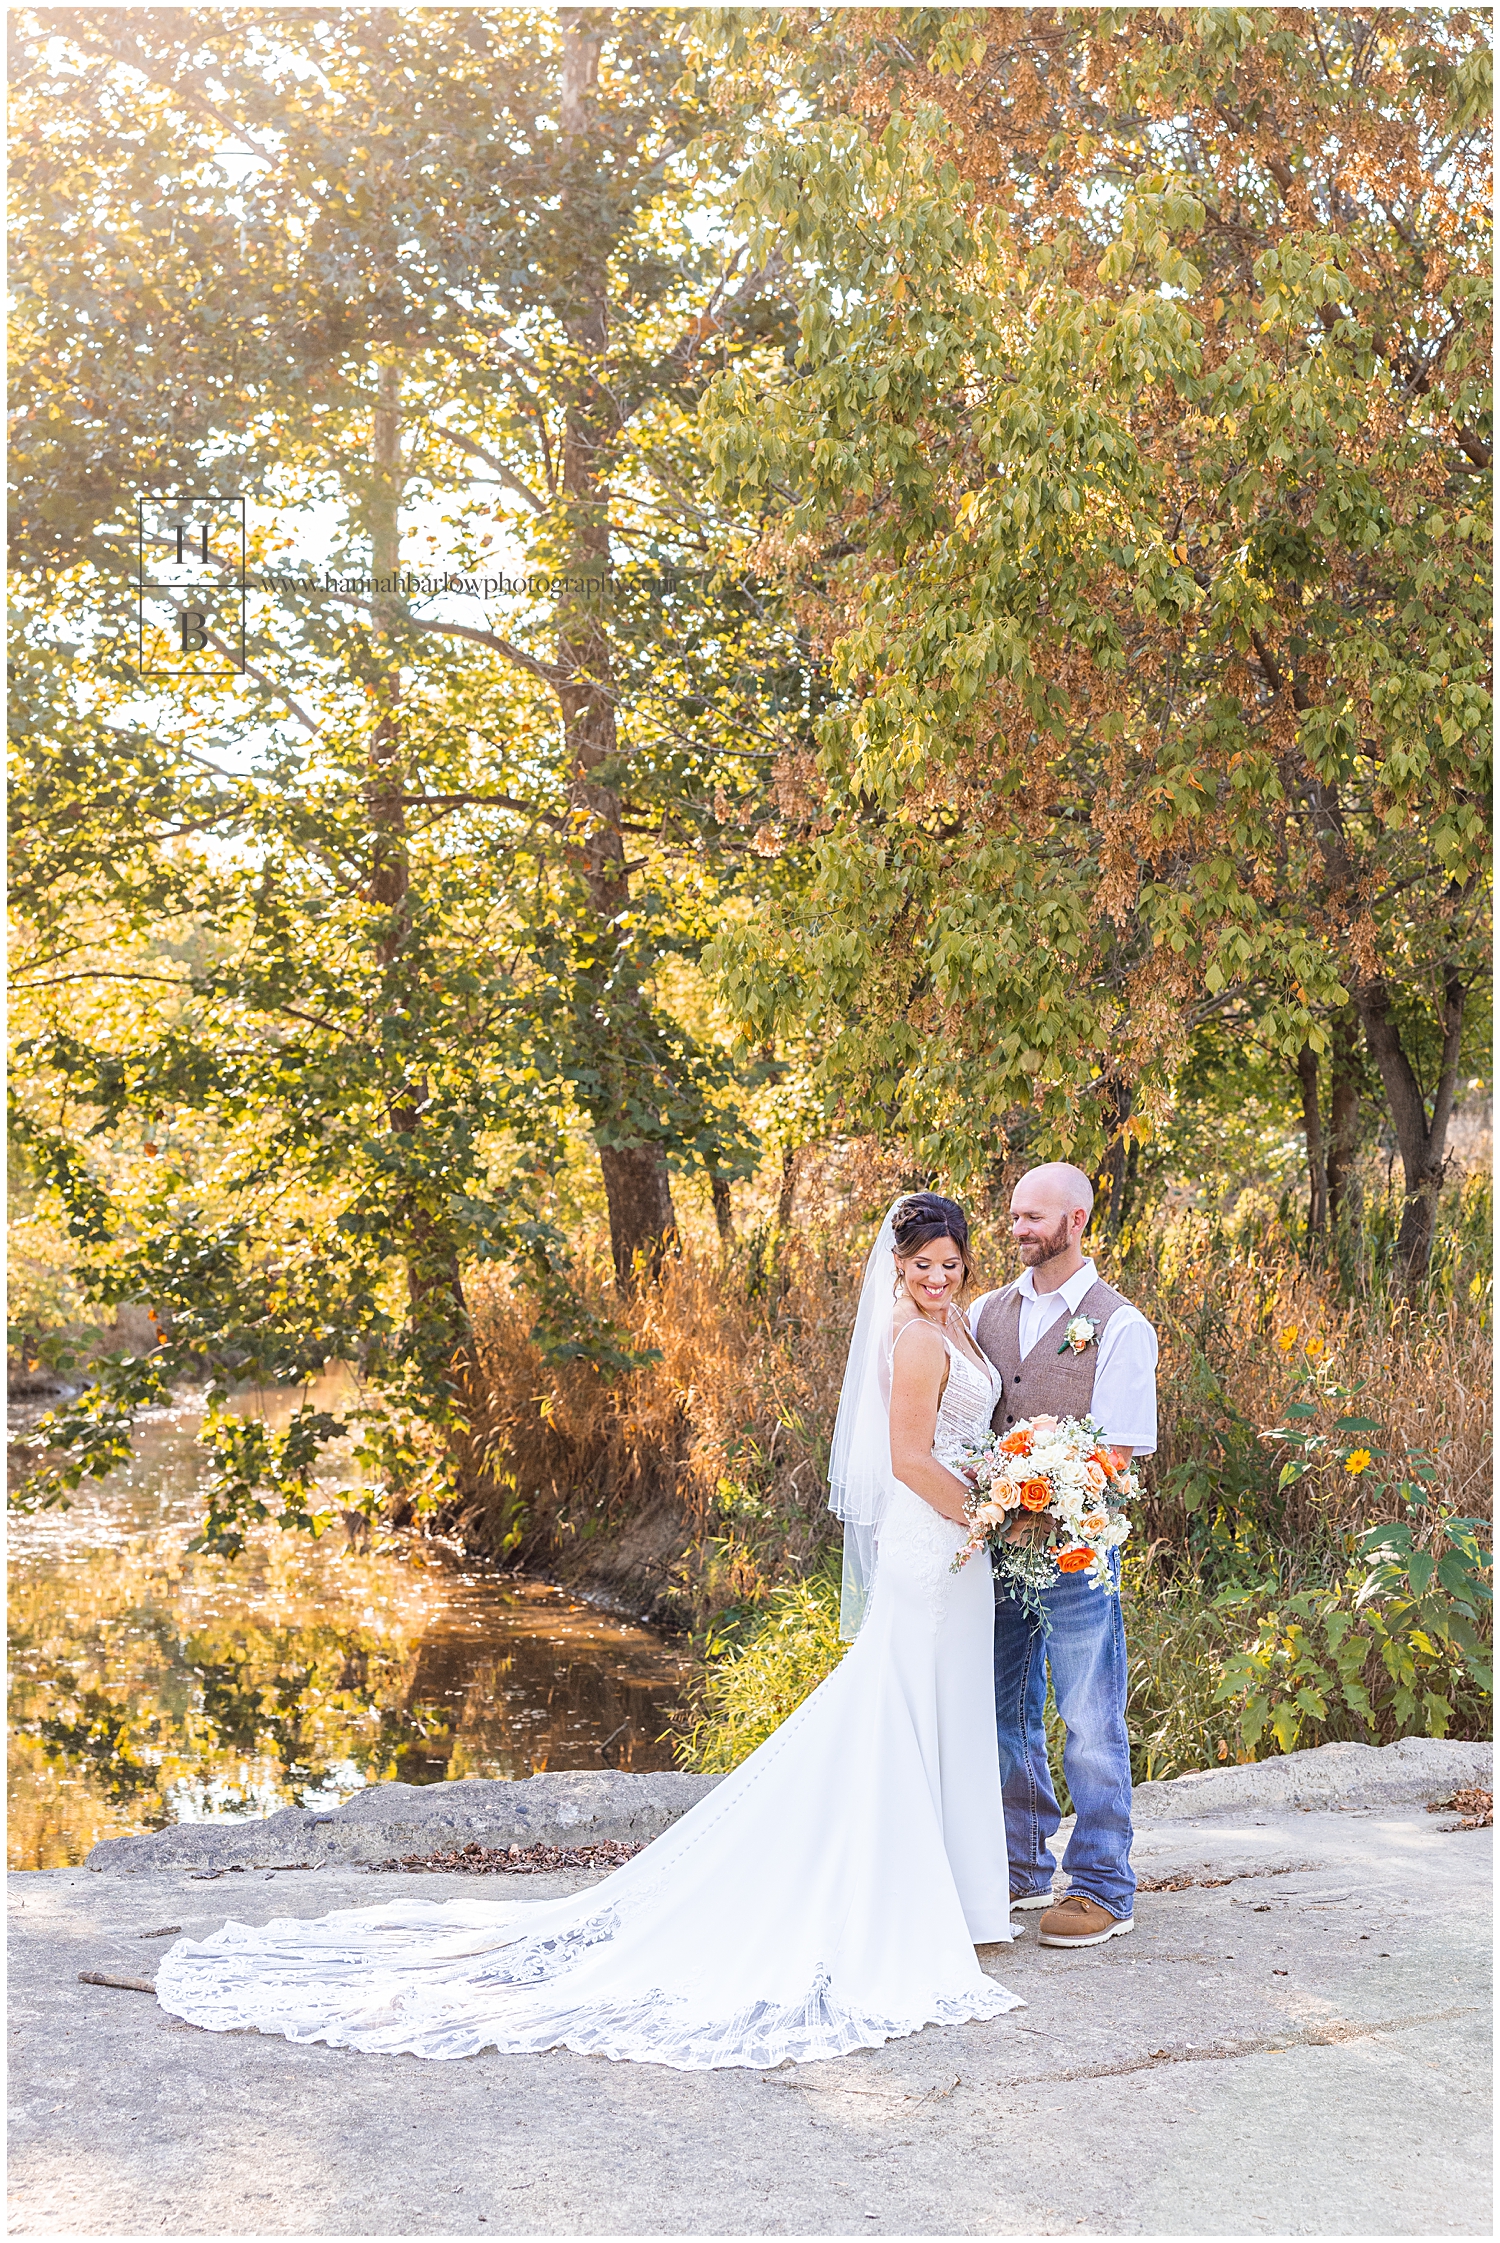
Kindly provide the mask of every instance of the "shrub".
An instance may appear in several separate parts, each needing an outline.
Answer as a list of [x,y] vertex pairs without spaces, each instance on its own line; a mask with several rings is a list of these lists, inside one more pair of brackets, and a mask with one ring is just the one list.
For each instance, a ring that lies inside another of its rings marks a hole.
[[[1134,1783],[1165,1779],[1233,1759],[1240,1762],[1344,1738],[1380,1744],[1408,1734],[1487,1736],[1492,1686],[1487,1640],[1487,1555],[1466,1522],[1450,1521],[1452,1587],[1433,1574],[1419,1593],[1398,1551],[1330,1587],[1303,1589],[1284,1597],[1254,1589],[1213,1594],[1199,1576],[1165,1573],[1144,1553],[1127,1558],[1122,1584],[1128,1656],[1127,1720]],[[728,1770],[749,1754],[836,1665],[845,1648],[838,1638],[838,1587],[827,1575],[782,1586],[734,1645],[710,1641],[676,1753],[682,1765],[703,1770]],[[1062,1759],[1063,1727],[1049,1693],[1045,1723],[1060,1805],[1070,1812]]]

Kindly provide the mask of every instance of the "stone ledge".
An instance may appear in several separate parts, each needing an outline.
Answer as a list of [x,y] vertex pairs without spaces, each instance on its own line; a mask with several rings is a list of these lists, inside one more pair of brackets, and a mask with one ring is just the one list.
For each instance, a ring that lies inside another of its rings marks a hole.
[[267,1868],[295,1864],[318,1867],[381,1862],[400,1855],[438,1851],[475,1841],[486,1847],[648,1842],[684,1814],[719,1778],[681,1773],[634,1774],[584,1771],[542,1774],[518,1780],[472,1778],[420,1787],[395,1781],[371,1785],[331,1812],[286,1808],[265,1819],[179,1824],[163,1831],[102,1841],[87,1855],[86,1868],[118,1876],[185,1869]]
[[[420,1787],[398,1782],[371,1785],[331,1812],[284,1809],[264,1820],[185,1823],[163,1831],[102,1841],[87,1856],[87,1869],[117,1875],[289,1866],[330,1867],[365,1864],[477,1842],[485,1847],[645,1842],[655,1837],[715,1786],[718,1776],[675,1773],[584,1772],[547,1773],[515,1781],[475,1778]],[[1252,1764],[1228,1766],[1136,1787],[1133,1818],[1141,1825],[1201,1819],[1211,1815],[1392,1807],[1432,1803],[1458,1787],[1492,1781],[1491,1745],[1408,1738],[1383,1749],[1350,1742],[1326,1745]]]
[[1493,1749],[1489,1743],[1407,1738],[1383,1748],[1351,1742],[1333,1743],[1250,1764],[1225,1766],[1135,1787],[1132,1818],[1139,1824],[1194,1820],[1221,1813],[1370,1809],[1435,1802],[1463,1785],[1491,1785]]

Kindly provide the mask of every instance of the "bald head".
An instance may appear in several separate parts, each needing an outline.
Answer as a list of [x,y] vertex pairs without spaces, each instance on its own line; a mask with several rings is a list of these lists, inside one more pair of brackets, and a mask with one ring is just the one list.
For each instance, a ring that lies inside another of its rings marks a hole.
[[1031,1269],[1046,1270],[1056,1284],[1062,1282],[1084,1263],[1080,1241],[1094,1206],[1094,1191],[1086,1173],[1069,1163],[1054,1162],[1037,1167],[1022,1177],[1011,1198],[1012,1234],[1022,1260]]
[[1090,1179],[1082,1170],[1068,1163],[1052,1162],[1040,1166],[1027,1173],[1017,1190],[1032,1195],[1043,1192],[1062,1212],[1082,1211],[1086,1219],[1092,1214],[1095,1196]]

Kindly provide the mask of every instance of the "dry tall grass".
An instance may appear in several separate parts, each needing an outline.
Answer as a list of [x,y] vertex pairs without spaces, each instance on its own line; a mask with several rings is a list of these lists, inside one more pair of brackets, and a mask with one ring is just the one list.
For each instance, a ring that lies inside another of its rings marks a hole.
[[658,1360],[609,1380],[581,1362],[549,1367],[531,1340],[535,1304],[499,1279],[482,1277],[473,1289],[474,1322],[491,1406],[490,1434],[511,1498],[505,1514],[465,1518],[463,1532],[475,1545],[555,1566],[568,1578],[671,1622],[697,1622],[728,1605],[761,1602],[777,1579],[812,1568],[836,1536],[821,1476],[860,1272],[849,1253],[800,1240],[766,1263],[747,1253],[726,1259],[692,1246],[667,1266],[660,1285],[627,1303],[615,1297],[602,1252],[586,1258],[575,1276],[586,1308],[611,1319],[636,1351],[657,1350]]
[[[614,1294],[603,1252],[584,1258],[577,1282],[583,1304],[659,1359],[610,1380],[580,1362],[549,1368],[530,1338],[535,1305],[492,1275],[475,1281],[474,1316],[492,1410],[490,1433],[508,1488],[503,1508],[461,1522],[471,1544],[560,1571],[566,1578],[672,1623],[700,1625],[727,1607],[761,1605],[778,1582],[814,1571],[837,1543],[822,1476],[869,1225],[816,1216],[790,1237],[765,1231],[730,1254],[690,1244],[656,1287],[625,1303]],[[1252,1513],[1284,1553],[1291,1571],[1319,1566],[1352,1536],[1395,1514],[1394,1488],[1413,1453],[1434,1458],[1442,1502],[1465,1516],[1489,1513],[1490,1337],[1487,1291],[1468,1290],[1423,1316],[1375,1302],[1339,1305],[1331,1283],[1286,1252],[1231,1253],[1194,1216],[1175,1217],[1100,1258],[1104,1271],[1155,1322],[1160,1340],[1160,1449],[1146,1468],[1135,1545],[1167,1565],[1217,1514],[1224,1532]],[[1275,1484],[1286,1451],[1267,1439],[1293,1398],[1308,1399],[1325,1434],[1341,1414],[1375,1420],[1370,1468],[1356,1475],[1343,1468],[1351,1443],[1335,1439],[1311,1472],[1279,1496]],[[1003,1236],[980,1237],[982,1282],[1009,1275]]]

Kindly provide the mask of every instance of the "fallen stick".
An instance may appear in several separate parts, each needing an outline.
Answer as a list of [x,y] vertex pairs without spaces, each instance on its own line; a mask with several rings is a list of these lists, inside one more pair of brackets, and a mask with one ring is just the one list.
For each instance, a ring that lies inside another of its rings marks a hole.
[[77,1976],[80,1983],[149,1993],[155,1995],[156,1989],[153,1981],[128,1976],[90,1971],[80,1971]]

